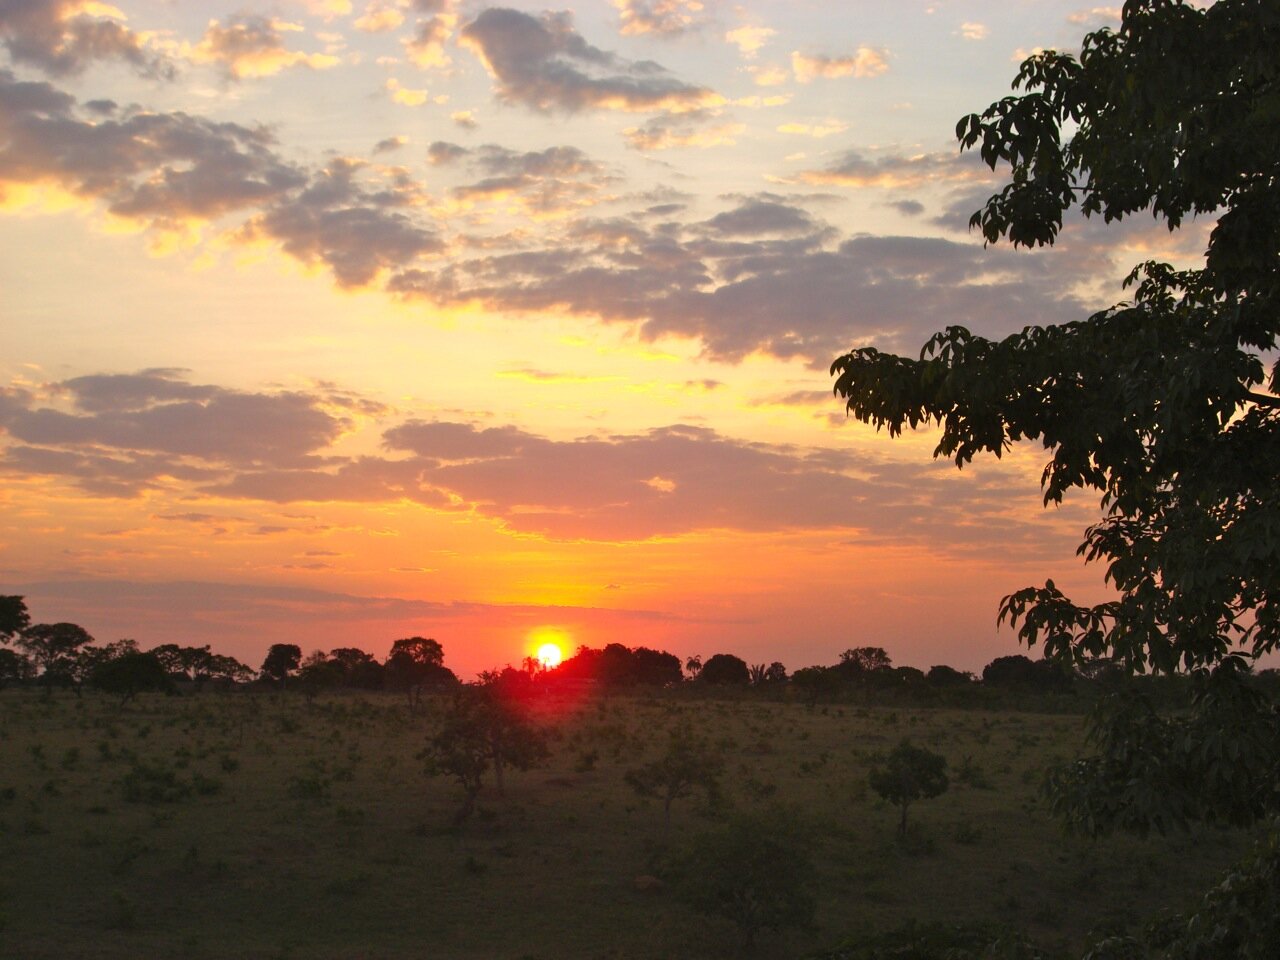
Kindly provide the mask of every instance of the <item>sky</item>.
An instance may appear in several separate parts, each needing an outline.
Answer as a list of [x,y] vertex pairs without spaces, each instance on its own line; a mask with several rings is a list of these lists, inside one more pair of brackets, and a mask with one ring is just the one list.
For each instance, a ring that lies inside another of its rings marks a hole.
[[117,0],[0,0],[0,593],[25,595],[35,621],[77,621],[102,642],[209,644],[256,667],[272,642],[385,653],[398,636],[434,636],[460,675],[519,661],[550,635],[570,649],[614,642],[799,667],[835,661],[848,646],[884,646],[897,664],[973,669],[1020,650],[994,619],[1002,595],[1051,577],[1082,601],[1103,597],[1100,569],[1083,567],[1074,550],[1099,507],[1090,493],[1044,510],[1038,482],[1047,454],[1032,444],[964,468],[934,458],[931,430],[893,439],[847,417],[827,371],[833,358],[859,345],[915,355],[932,331],[957,323],[989,337],[1082,318],[1123,298],[1119,280],[1141,259],[1193,260],[1204,249],[1205,223],[1172,234],[1146,220],[1109,225],[1072,219],[1052,250],[985,247],[966,222],[1001,180],[954,143],[956,121],[1007,94],[1021,59],[1039,48],[1075,49],[1085,32],[1118,21],[1119,9],[1045,0],[882,2],[628,0],[496,6],[468,0]]

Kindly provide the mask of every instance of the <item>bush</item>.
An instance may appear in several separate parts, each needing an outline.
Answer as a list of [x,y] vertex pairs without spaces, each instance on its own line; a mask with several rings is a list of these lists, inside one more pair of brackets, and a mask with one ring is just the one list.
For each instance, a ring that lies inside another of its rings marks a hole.
[[701,913],[733,921],[742,936],[744,949],[751,950],[760,931],[811,926],[817,902],[812,891],[815,878],[814,869],[798,838],[784,827],[796,819],[792,813],[775,810],[766,813],[736,817],[722,829],[696,837],[674,864],[672,881],[689,906]]

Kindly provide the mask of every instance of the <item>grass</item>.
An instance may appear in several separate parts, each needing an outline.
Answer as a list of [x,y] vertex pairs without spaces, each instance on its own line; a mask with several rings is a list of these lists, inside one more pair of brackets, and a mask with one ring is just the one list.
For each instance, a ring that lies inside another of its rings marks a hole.
[[[641,799],[624,782],[624,773],[663,750],[667,730],[687,717],[725,760],[727,800],[740,810],[782,805],[808,832],[818,875],[817,928],[763,937],[757,957],[797,957],[853,936],[893,928],[911,919],[1008,923],[1063,951],[1080,947],[1093,931],[1138,926],[1156,912],[1187,906],[1248,843],[1240,832],[1213,831],[1162,839],[1066,837],[1046,813],[1038,790],[1043,766],[1080,750],[1081,718],[1064,715],[803,706],[789,703],[626,697],[540,706],[540,720],[553,735],[551,762],[540,770],[509,774],[506,798],[482,793],[480,814],[460,829],[449,826],[460,792],[447,778],[427,779],[418,760],[432,717],[414,717],[392,696],[335,696],[309,705],[300,697],[244,692],[146,698],[122,708],[111,698],[55,696],[11,689],[0,693],[0,952],[16,958],[482,958],[719,958],[737,955],[735,931],[691,912],[668,890],[637,890],[635,877],[661,874],[669,856],[719,814],[679,800],[666,827],[659,802]],[[904,736],[949,758],[952,788],[939,798],[913,805],[908,840],[895,841],[896,813],[865,786],[870,765]]]

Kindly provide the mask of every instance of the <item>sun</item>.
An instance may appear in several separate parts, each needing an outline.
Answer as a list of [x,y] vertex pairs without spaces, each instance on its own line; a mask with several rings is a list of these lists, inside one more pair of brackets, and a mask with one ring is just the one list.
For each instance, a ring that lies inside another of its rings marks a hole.
[[563,656],[561,648],[558,644],[551,642],[544,642],[537,649],[536,654],[536,658],[546,670],[556,667],[561,663]]

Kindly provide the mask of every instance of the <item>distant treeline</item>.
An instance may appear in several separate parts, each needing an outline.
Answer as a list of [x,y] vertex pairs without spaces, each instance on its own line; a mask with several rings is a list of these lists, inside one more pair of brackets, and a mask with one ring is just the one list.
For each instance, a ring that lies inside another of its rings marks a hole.
[[[834,664],[809,666],[789,674],[781,662],[751,664],[729,652],[681,660],[670,652],[612,643],[600,649],[583,646],[557,666],[547,667],[529,656],[520,664],[481,673],[480,682],[519,697],[567,691],[674,690],[732,696],[737,691],[812,703],[850,701],[991,705],[1021,701],[1069,704],[1134,681],[1118,663],[1098,660],[1071,669],[1052,661],[1017,655],[997,657],[979,675],[938,664],[926,670],[894,665],[884,647],[865,646],[846,649]],[[128,638],[99,646],[84,628],[72,623],[32,624],[22,596],[0,596],[0,683],[68,688],[78,694],[88,684],[128,699],[143,691],[176,691],[183,686],[260,684],[313,696],[327,690],[395,691],[405,695],[413,707],[425,692],[457,688],[462,682],[444,663],[444,648],[437,640],[415,636],[396,640],[383,662],[359,648],[343,647],[304,654],[296,644],[273,644],[256,670],[232,657],[214,653],[208,645],[197,647],[166,643],[144,651]],[[1136,677],[1147,695],[1160,699],[1179,699],[1187,693],[1185,677]],[[1280,675],[1274,669],[1259,672],[1258,682],[1280,688]]]

